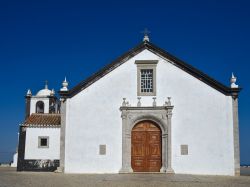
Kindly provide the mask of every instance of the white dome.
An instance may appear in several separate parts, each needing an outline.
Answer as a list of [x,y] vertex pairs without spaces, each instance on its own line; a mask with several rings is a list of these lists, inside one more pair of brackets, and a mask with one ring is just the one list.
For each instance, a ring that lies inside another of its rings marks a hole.
[[36,95],[37,96],[42,97],[46,96],[50,96],[51,94],[51,90],[45,88],[45,89],[40,90]]

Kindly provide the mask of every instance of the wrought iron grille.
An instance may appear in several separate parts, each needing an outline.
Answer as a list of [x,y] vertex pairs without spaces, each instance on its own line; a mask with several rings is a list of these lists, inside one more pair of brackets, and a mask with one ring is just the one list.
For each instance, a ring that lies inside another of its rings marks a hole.
[[144,93],[146,92],[147,93],[153,92],[153,69],[141,69],[141,92]]

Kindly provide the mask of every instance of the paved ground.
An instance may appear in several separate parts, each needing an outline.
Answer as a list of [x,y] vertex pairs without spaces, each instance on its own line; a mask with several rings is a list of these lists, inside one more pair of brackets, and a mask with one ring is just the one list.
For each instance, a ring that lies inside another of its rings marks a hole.
[[[143,186],[164,187],[250,187],[250,176],[232,177],[205,176],[189,175],[177,175],[155,174],[101,174],[97,175],[85,174],[63,174],[57,173],[35,172],[17,172],[12,168],[0,168],[0,187],[79,187],[92,186],[96,187],[101,186],[106,187],[104,186],[112,187],[116,186],[123,187],[138,187]],[[245,169],[244,172],[249,174],[249,170]]]

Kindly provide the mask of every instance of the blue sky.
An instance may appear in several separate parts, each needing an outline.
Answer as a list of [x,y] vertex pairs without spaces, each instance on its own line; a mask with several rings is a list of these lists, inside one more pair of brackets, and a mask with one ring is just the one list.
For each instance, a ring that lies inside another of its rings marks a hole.
[[0,162],[11,161],[12,153],[16,150],[18,126],[24,119],[24,95],[29,87],[34,95],[38,90],[44,87],[44,81],[49,80],[49,87],[59,90],[62,81],[66,75],[72,87],[93,73],[142,41],[141,31],[146,27],[151,31],[150,38],[153,43],[164,49],[223,83],[229,86],[229,80],[232,70],[238,78],[238,84],[244,88],[240,95],[239,105],[240,125],[241,164],[250,164],[250,143],[249,139],[250,125],[250,115],[249,111],[250,101],[250,80],[249,71],[250,63],[249,59],[250,45],[250,1],[216,0],[199,1],[189,0],[169,1],[165,0],[143,1],[108,1],[23,1],[0,1],[0,95],[1,99],[0,110]]

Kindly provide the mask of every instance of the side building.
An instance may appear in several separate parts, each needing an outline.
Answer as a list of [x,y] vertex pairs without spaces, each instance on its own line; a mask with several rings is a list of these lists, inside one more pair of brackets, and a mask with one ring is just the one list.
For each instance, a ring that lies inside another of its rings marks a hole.
[[49,90],[47,83],[44,89],[40,90],[34,97],[29,89],[26,96],[26,108],[25,121],[20,125],[19,134],[18,158],[17,171],[31,171],[35,170],[42,171],[53,171],[59,166],[60,154],[60,128],[61,124],[60,107],[58,100],[55,94],[54,90]]

